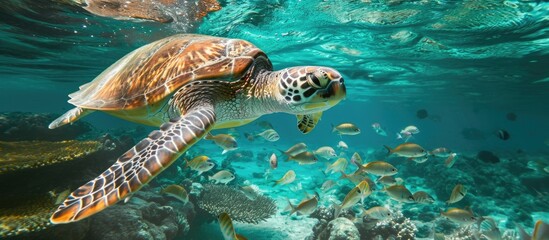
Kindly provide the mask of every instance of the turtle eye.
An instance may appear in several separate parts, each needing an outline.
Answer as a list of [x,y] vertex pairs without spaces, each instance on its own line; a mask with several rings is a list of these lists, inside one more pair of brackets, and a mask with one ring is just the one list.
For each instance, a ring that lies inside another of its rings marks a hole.
[[308,83],[313,87],[318,89],[326,87],[329,81],[328,77],[321,73],[317,71],[316,71],[312,73],[308,73],[306,77]]

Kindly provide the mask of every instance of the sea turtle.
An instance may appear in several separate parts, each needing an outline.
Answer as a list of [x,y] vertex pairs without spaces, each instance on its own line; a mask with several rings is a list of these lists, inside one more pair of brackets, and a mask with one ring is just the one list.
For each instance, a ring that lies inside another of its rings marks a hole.
[[98,212],[123,199],[140,188],[176,160],[179,156],[213,129],[227,128],[244,125],[263,115],[276,112],[283,112],[297,115],[299,129],[304,133],[311,131],[319,120],[322,112],[339,103],[347,95],[342,75],[332,68],[315,66],[293,67],[274,72],[271,63],[265,53],[248,41],[193,34],[182,34],[165,38],[136,49],[113,64],[91,82],[81,86],[80,90],[70,95],[69,103],[77,106],[55,120],[48,127],[52,129],[73,122],[84,116],[97,110],[134,122],[160,127],[125,153],[108,169],[99,176],[74,191],[59,207],[49,220],[54,223],[66,223],[80,220]]

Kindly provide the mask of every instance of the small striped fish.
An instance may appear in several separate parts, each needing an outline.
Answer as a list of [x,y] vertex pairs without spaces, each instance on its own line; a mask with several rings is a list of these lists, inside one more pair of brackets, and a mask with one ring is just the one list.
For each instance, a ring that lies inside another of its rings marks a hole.
[[426,192],[424,191],[418,191],[413,194],[414,201],[417,203],[428,204],[434,203],[435,201],[435,199]]
[[279,134],[273,129],[268,129],[256,135],[262,137],[266,140],[272,142],[278,141],[280,138]]
[[242,236],[243,235],[236,234],[235,230],[234,229],[232,221],[230,217],[227,213],[221,213],[218,217],[219,222],[221,231],[225,240],[246,240],[248,239]]

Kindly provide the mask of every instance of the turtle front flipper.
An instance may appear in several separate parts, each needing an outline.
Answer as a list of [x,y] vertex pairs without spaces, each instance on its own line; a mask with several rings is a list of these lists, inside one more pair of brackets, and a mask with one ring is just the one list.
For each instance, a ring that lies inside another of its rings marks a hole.
[[297,124],[298,128],[302,133],[306,134],[313,130],[320,119],[322,115],[322,112],[316,112],[318,113],[314,113],[305,115],[297,115],[298,122]]
[[51,216],[50,221],[56,224],[74,222],[90,216],[118,202],[139,189],[171,164],[191,146],[202,138],[213,127],[215,120],[214,109],[207,107],[202,107],[188,111],[182,118],[161,125],[160,130],[154,131],[119,158],[116,163],[98,177],[75,190]]
[[70,123],[74,122],[83,117],[93,112],[94,112],[94,110],[77,107],[68,111],[53,121],[48,125],[49,129],[54,129],[67,124]]

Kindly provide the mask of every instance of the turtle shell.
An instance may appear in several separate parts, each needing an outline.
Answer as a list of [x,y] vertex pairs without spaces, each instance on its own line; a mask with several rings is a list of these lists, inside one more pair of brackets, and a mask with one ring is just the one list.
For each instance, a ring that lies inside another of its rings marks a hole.
[[235,81],[241,78],[250,68],[259,56],[267,62],[260,67],[273,68],[264,52],[249,42],[238,39],[231,39],[200,35],[182,34],[162,39],[139,48],[128,54],[109,67],[91,82],[81,86],[79,91],[71,94],[69,103],[82,108],[112,111],[134,109],[160,102],[179,88],[193,81],[202,80],[216,80]]

